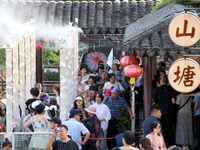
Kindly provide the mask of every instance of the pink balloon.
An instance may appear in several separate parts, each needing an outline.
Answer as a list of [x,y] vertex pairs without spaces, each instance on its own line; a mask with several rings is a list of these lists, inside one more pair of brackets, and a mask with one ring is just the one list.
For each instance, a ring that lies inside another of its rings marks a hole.
[[126,56],[126,55],[124,50],[122,53],[123,58],[124,57]]

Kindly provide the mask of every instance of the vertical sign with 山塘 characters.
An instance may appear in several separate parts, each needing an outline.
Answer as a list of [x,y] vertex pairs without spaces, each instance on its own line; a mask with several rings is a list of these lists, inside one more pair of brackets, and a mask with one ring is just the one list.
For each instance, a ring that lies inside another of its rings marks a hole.
[[189,12],[185,13],[181,13],[176,16],[170,23],[169,28],[169,35],[172,41],[176,44],[183,47],[187,47],[191,46],[195,44],[199,41],[200,37],[200,21],[199,17],[196,14]]
[[187,58],[188,59],[181,58],[183,59],[179,59],[172,64],[169,70],[168,78],[169,80],[170,85],[177,91],[184,93],[186,93],[190,92],[194,90],[199,86],[200,82],[200,68],[199,64],[195,61],[191,59]]

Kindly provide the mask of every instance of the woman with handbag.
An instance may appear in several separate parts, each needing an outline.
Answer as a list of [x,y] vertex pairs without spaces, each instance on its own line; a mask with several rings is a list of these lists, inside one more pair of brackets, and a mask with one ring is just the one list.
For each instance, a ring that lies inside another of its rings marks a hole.
[[182,145],[183,149],[184,150],[189,150],[188,145],[192,145],[194,142],[194,138],[192,124],[192,112],[191,107],[193,98],[190,96],[184,96],[183,94],[179,94],[176,101],[176,104],[180,106],[179,107],[177,114],[176,134],[176,144],[181,145]]

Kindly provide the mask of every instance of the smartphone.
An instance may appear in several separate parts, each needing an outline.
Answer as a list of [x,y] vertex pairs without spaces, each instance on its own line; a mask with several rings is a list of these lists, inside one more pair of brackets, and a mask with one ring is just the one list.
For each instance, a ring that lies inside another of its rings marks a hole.
[[59,127],[55,127],[55,131],[56,133],[59,132]]

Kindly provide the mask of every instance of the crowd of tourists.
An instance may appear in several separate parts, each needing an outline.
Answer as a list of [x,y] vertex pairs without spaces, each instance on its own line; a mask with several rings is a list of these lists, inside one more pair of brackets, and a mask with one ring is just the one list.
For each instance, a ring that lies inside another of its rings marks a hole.
[[[118,117],[120,117],[122,109],[125,109],[129,114],[131,119],[137,119],[133,115],[130,106],[130,98],[125,95],[126,91],[130,91],[130,86],[123,74],[122,68],[118,60],[114,60],[112,68],[108,69],[104,62],[100,61],[98,65],[98,69],[93,71],[92,73],[88,73],[88,69],[86,64],[81,64],[79,70],[77,96],[74,100],[73,106],[71,109],[69,117],[64,120],[60,120],[60,89],[59,85],[54,85],[53,90],[55,97],[51,99],[47,93],[42,92],[42,87],[40,83],[36,83],[34,87],[30,90],[31,97],[26,100],[26,109],[28,113],[23,120],[23,124],[24,132],[52,132],[53,134],[50,138],[46,138],[32,135],[28,140],[28,149],[33,150],[41,150],[45,149],[50,150],[108,150],[115,150],[119,149],[124,150],[136,150],[139,148],[142,150],[164,150],[172,146],[174,146],[169,149],[178,150],[181,148],[172,145],[177,145],[183,147],[180,149],[189,150],[189,146],[194,143],[194,117],[196,120],[196,124],[195,128],[199,137],[200,133],[200,106],[199,108],[200,98],[198,97],[183,96],[183,94],[172,89],[168,82],[168,78],[166,72],[166,66],[164,62],[160,62],[157,74],[153,77],[155,78],[152,83],[154,89],[153,92],[151,112],[150,116],[143,123],[144,138],[140,139],[139,147],[134,147],[135,137],[134,133],[130,131],[125,131],[123,134],[122,142],[124,146],[116,147],[116,141],[115,137],[119,134],[118,129]],[[0,108],[0,129],[2,132],[6,131],[6,91],[4,90],[1,95]],[[135,88],[136,100],[139,104],[143,102],[143,78],[142,75],[136,78]],[[13,129],[17,126],[13,116]],[[19,106],[19,114],[21,114],[21,110]],[[200,137],[198,143],[200,148]]]

